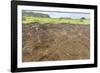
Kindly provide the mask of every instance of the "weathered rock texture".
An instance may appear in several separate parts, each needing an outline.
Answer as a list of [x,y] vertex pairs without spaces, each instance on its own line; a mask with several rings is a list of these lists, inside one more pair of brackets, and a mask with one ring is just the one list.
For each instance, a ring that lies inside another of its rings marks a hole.
[[90,57],[90,30],[89,25],[74,25],[58,24],[44,24],[32,23],[34,24],[24,25],[23,23],[22,32],[22,60],[23,62],[40,61],[46,61],[63,60],[74,60],[85,59],[89,59]]

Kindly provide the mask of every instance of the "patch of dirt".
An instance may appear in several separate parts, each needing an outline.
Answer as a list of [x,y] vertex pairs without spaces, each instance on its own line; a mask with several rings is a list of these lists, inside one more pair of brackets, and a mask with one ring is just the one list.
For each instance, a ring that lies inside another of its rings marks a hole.
[[23,23],[22,28],[22,60],[23,62],[40,61],[46,61],[63,60],[74,60],[85,59],[89,59],[90,57],[90,26],[88,25],[72,25],[68,24],[70,25],[60,24],[44,24],[32,23],[34,24],[24,25]]

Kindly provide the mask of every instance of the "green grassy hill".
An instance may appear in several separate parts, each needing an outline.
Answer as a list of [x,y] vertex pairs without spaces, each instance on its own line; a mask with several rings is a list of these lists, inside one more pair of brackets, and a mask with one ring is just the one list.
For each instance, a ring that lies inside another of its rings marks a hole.
[[48,23],[51,24],[75,24],[86,25],[90,24],[90,23],[89,19],[76,19],[62,18],[49,18],[35,17],[27,16],[23,16],[23,20],[22,23],[25,24],[37,23],[44,24]]

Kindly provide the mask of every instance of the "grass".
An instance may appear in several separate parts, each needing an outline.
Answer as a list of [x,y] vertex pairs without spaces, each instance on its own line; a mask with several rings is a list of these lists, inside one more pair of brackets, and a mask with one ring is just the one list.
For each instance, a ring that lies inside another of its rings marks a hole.
[[88,25],[90,23],[89,20],[90,19],[71,19],[57,18],[47,18],[35,17],[31,17],[25,16],[27,17],[23,17],[23,19],[22,23],[24,24],[37,23],[44,24],[48,23],[53,24],[62,24],[60,23],[69,24],[76,24],[79,25],[77,24],[82,25]]

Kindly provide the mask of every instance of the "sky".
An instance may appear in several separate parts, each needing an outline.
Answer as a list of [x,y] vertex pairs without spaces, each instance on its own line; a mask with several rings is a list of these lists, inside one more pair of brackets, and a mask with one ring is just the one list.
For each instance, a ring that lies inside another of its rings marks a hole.
[[89,13],[85,13],[73,12],[60,12],[48,11],[32,11],[30,12],[39,13],[48,14],[50,17],[55,18],[63,18],[61,17],[68,18],[79,19],[83,17],[88,18],[90,18],[90,14]]

